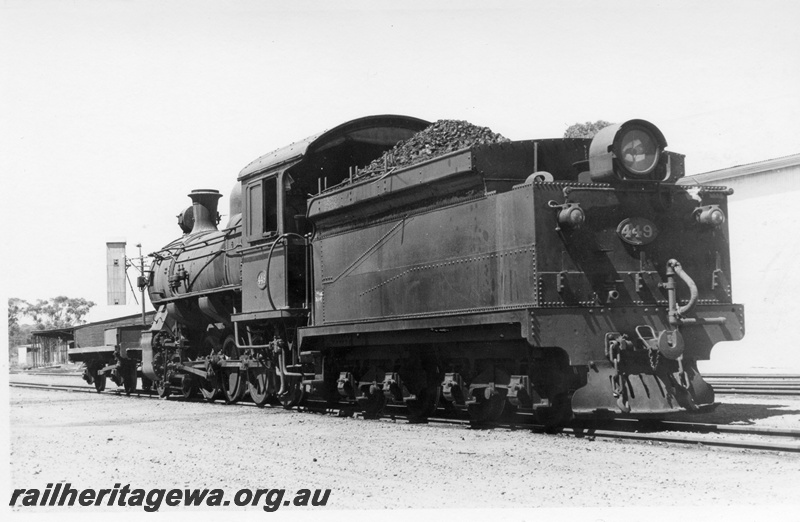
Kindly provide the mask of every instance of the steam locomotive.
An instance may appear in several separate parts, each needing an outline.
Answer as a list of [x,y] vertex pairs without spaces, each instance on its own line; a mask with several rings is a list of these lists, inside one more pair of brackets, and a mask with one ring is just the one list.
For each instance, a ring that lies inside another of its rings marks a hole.
[[[121,358],[141,362],[142,376],[154,382],[160,396],[202,394],[203,398],[234,403],[247,395],[259,406],[275,401],[290,409],[308,399],[351,405],[368,418],[380,417],[387,404],[404,405],[410,418],[424,420],[440,408],[464,410],[474,422],[494,421],[508,411],[530,412],[542,425],[559,426],[574,416],[614,412],[637,416],[701,409],[714,403],[714,392],[698,372],[697,361],[708,359],[715,343],[744,337],[744,306],[732,302],[726,188],[677,184],[684,175],[684,155],[666,151],[667,141],[656,126],[641,119],[605,127],[591,139],[548,139],[475,145],[402,167],[386,161],[383,171],[363,176],[355,167],[366,165],[430,124],[412,117],[384,115],[360,118],[260,157],[242,169],[230,195],[229,221],[219,229],[217,190],[192,190],[192,206],[178,217],[184,235],[155,253],[148,275],[141,280],[157,310],[152,326],[142,333],[140,347],[127,349]],[[137,377],[128,370],[126,382]]]

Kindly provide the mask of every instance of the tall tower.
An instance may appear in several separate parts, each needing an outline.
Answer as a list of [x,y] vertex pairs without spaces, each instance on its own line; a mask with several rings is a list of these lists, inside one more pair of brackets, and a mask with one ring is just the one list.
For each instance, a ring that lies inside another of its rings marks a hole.
[[125,255],[126,245],[125,241],[106,242],[107,248],[107,305],[126,305],[126,257]]

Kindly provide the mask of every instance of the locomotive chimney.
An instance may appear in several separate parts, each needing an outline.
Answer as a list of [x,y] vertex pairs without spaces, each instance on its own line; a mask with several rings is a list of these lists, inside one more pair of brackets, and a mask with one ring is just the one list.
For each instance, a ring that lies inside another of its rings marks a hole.
[[218,201],[221,196],[218,190],[208,189],[193,190],[188,196],[192,199],[193,204],[194,224],[191,232],[192,234],[203,231],[212,230],[217,230],[218,215],[217,211]]

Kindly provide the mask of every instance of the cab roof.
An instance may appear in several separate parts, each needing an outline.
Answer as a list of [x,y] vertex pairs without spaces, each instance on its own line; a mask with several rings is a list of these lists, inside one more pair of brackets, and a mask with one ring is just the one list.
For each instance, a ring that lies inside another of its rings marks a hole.
[[242,181],[262,173],[294,165],[311,155],[342,144],[346,142],[366,144],[389,148],[431,125],[427,121],[413,117],[398,115],[376,115],[355,119],[261,156],[242,169],[237,180]]

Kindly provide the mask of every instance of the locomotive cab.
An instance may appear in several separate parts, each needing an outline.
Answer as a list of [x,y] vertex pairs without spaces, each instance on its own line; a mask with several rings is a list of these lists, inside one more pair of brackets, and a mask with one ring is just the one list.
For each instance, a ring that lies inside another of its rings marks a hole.
[[424,120],[400,116],[374,116],[353,121],[260,157],[242,170],[239,176],[243,189],[242,298],[242,311],[233,319],[243,321],[299,316],[310,312],[310,282],[309,235],[312,230],[306,215],[307,198],[312,194],[346,181],[352,176],[351,165],[367,164],[400,141],[408,138],[428,125]]
[[290,174],[282,169],[247,180],[244,185],[242,271],[243,286],[242,297],[242,314],[257,314],[253,318],[264,318],[270,315],[281,315],[280,311],[301,310],[307,308],[306,270],[306,252],[305,239],[297,231],[302,231],[294,218],[298,213],[296,198],[288,196],[294,181]]

